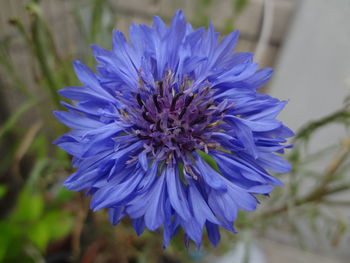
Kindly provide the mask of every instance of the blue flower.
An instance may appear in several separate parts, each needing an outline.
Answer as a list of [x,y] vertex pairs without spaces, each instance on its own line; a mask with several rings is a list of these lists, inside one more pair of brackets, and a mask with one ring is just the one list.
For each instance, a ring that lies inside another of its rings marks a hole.
[[204,227],[212,244],[217,247],[220,239],[219,226],[235,233],[233,224],[237,217],[238,210],[254,211],[258,203],[255,195],[266,195],[276,186],[283,184],[268,172],[284,173],[290,171],[291,166],[276,153],[283,154],[287,137],[293,136],[293,132],[275,118],[287,103],[256,91],[268,81],[272,73],[272,69],[259,69],[251,53],[233,53],[238,37],[236,30],[218,42],[219,36],[210,24],[208,30],[201,28],[195,30],[186,21],[182,12],[178,10],[168,28],[159,17],[154,17],[153,26],[131,24],[129,33],[130,41],[126,40],[122,32],[114,31],[112,51],[91,45],[97,64],[96,73],[80,62],[74,62],[75,72],[81,83],[82,87],[68,87],[61,90],[59,94],[73,101],[73,105],[62,102],[68,111],[55,111],[56,117],[72,130],[56,140],[56,144],[73,156],[72,164],[77,170],[63,183],[69,190],[78,191],[86,190],[91,196],[91,209],[98,210],[108,208],[111,223],[115,225],[125,216],[129,216],[138,235],[146,229],[153,230],[163,228],[165,248],[180,227],[184,230],[187,241],[192,240],[200,247]]

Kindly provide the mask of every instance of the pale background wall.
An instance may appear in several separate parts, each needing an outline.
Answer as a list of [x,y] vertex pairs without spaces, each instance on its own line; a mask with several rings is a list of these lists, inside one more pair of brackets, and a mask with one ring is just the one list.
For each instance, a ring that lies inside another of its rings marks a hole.
[[[292,129],[297,130],[308,121],[319,119],[339,109],[343,104],[346,97],[350,95],[350,0],[305,0],[300,2],[289,31],[286,37],[276,65],[276,71],[269,90],[271,95],[284,99],[290,100],[288,105],[280,116]],[[350,132],[340,125],[330,125],[314,134],[307,150],[311,153],[335,144],[340,144],[344,138],[349,138]],[[337,248],[331,247],[327,241],[314,233],[304,226],[304,238],[308,244],[321,254],[338,255],[346,262],[350,262],[350,239],[348,235]],[[333,214],[340,214],[349,225],[350,220],[350,212],[348,207],[330,207],[327,212]],[[328,155],[311,165],[312,170],[323,172],[326,164],[330,163],[330,159],[334,155]],[[275,237],[279,240],[287,240],[283,237],[275,233]],[[343,200],[349,200],[349,195],[338,196]],[[345,174],[350,179],[350,171]],[[305,186],[306,192],[309,186]]]

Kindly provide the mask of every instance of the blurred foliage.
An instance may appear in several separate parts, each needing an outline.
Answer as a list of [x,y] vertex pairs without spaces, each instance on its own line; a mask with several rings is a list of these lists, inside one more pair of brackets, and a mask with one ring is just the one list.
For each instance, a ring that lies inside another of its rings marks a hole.
[[[73,8],[72,14],[79,33],[77,38],[79,49],[77,54],[70,53],[60,54],[57,47],[57,32],[53,32],[48,23],[39,0],[29,0],[25,6],[30,18],[28,24],[23,24],[21,18],[12,18],[8,23],[15,29],[28,50],[30,57],[28,66],[32,77],[30,84],[22,75],[22,69],[16,67],[12,59],[10,50],[14,40],[10,37],[0,39],[0,71],[7,75],[7,87],[15,92],[22,102],[5,119],[0,128],[0,150],[3,156],[0,167],[0,262],[92,262],[97,259],[101,262],[178,262],[186,262],[201,261],[206,254],[221,254],[231,248],[234,241],[241,240],[248,252],[254,236],[269,230],[271,225],[276,228],[286,229],[299,236],[308,235],[303,229],[302,222],[306,222],[314,233],[327,236],[330,243],[335,246],[341,243],[348,226],[346,219],[338,213],[336,207],[350,206],[349,201],[332,198],[336,195],[350,190],[350,181],[347,173],[349,165],[350,138],[346,138],[336,145],[329,146],[315,153],[308,153],[308,143],[318,131],[335,123],[347,127],[350,119],[349,99],[341,109],[329,115],[306,124],[301,129],[293,141],[294,147],[289,153],[289,159],[294,168],[286,179],[286,186],[276,189],[270,197],[262,197],[264,206],[254,213],[240,213],[235,225],[243,233],[237,236],[222,230],[222,242],[218,248],[211,250],[207,239],[204,234],[203,249],[199,251],[191,245],[188,249],[184,248],[182,231],[177,235],[167,250],[161,250],[162,238],[160,234],[147,231],[140,237],[136,237],[128,219],[123,220],[117,227],[110,226],[106,213],[90,213],[87,199],[76,193],[69,192],[61,187],[62,182],[72,170],[69,157],[62,151],[51,144],[52,140],[67,130],[52,117],[51,110],[61,107],[57,90],[66,86],[79,85],[71,66],[71,61],[78,56],[88,65],[93,66],[93,58],[89,54],[89,43],[93,43],[106,47],[110,46],[112,29],[118,17],[117,12],[109,0],[92,0],[81,2]],[[195,26],[208,25],[211,13],[217,2],[212,0],[197,0],[196,13],[192,20]],[[231,0],[231,16],[224,18],[223,34],[227,34],[235,28],[235,18],[248,6],[249,0]],[[217,171],[217,165],[214,159],[202,151],[197,152]],[[8,112],[6,101],[0,100],[1,112]],[[312,185],[312,190],[306,192],[304,185]],[[321,163],[319,169],[315,170],[313,163]],[[330,164],[324,164],[324,159],[330,159]]]
[[235,0],[233,1],[234,3],[234,8],[237,12],[238,13],[242,12],[248,4],[249,2],[249,0]]
[[[196,5],[196,10],[195,17],[192,18],[192,24],[198,27],[205,26],[209,26],[210,21],[213,16],[213,11],[218,11],[214,9],[219,2],[212,0],[196,0],[197,4]],[[232,0],[228,3],[230,4],[227,8],[231,11],[227,17],[223,18],[224,24],[221,30],[224,35],[228,34],[235,29],[235,20],[239,15],[248,5],[250,0]]]
[[48,246],[49,241],[57,240],[67,235],[71,230],[73,222],[72,216],[67,212],[58,209],[60,203],[59,194],[53,202],[55,206],[45,204],[44,195],[40,193],[35,193],[28,187],[24,187],[18,197],[15,208],[8,217],[4,221],[0,222],[0,261],[7,262],[21,262],[36,262],[42,257],[41,255]]

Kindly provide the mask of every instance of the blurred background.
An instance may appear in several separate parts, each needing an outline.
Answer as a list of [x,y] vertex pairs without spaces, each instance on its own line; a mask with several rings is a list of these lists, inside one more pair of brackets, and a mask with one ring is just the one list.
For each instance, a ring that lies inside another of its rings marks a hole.
[[[198,262],[241,263],[350,262],[350,176],[349,167],[350,135],[348,127],[350,116],[349,104],[350,68],[350,0],[155,0],[0,0],[0,254],[0,262],[102,262],[134,263]],[[89,211],[89,199],[78,193],[69,192],[61,186],[63,181],[72,171],[69,156],[53,145],[52,141],[67,130],[53,118],[52,110],[62,108],[57,91],[66,86],[80,85],[74,75],[71,62],[78,59],[93,67],[94,62],[89,49],[91,42],[106,48],[111,48],[111,31],[115,28],[127,33],[130,23],[151,23],[153,15],[159,15],[168,23],[177,9],[183,9],[188,20],[196,27],[207,25],[212,20],[216,30],[223,36],[235,29],[240,30],[240,38],[236,51],[253,52],[261,67],[272,67],[276,70],[273,79],[260,91],[290,102],[279,118],[298,133],[293,140],[294,148],[288,151],[287,157],[293,165],[293,172],[280,176],[286,185],[273,191],[270,198],[263,198],[261,206],[253,213],[241,213],[236,223],[239,234],[235,235],[222,231],[222,240],[218,248],[211,248],[206,237],[200,250],[184,247],[182,232],[178,235],[167,250],[162,250],[162,236],[158,233],[146,232],[138,238],[127,219],[115,227],[110,225],[105,211],[96,213]]]

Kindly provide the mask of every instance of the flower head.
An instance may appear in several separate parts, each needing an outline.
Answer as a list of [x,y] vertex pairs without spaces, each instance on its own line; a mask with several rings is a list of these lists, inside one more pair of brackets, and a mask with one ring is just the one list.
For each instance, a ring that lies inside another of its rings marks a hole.
[[96,46],[91,47],[98,63],[96,74],[79,61],[74,63],[75,73],[84,86],[64,88],[60,91],[61,95],[74,101],[73,105],[63,103],[69,110],[55,112],[57,118],[73,130],[57,139],[56,143],[73,157],[73,166],[78,169],[63,183],[68,189],[76,191],[86,190],[92,195],[91,207],[94,211],[108,207],[111,224],[116,224],[125,216],[129,216],[138,235],[146,228],[153,230],[163,227],[164,243],[165,247],[180,226],[184,229],[187,240],[191,239],[199,246],[201,242],[203,229],[206,228],[211,243],[216,246],[220,240],[219,226],[234,232],[233,224],[239,209],[249,211],[255,210],[258,202],[255,195],[268,193],[282,183],[267,171],[283,173],[290,169],[290,165],[275,153],[282,153],[287,146],[282,144],[294,133],[275,118],[286,103],[255,91],[269,79],[272,73],[271,69],[258,69],[258,64],[254,63],[251,53],[233,53],[238,37],[238,31],[233,32],[220,41],[211,24],[208,30],[201,28],[195,30],[186,21],[182,12],[178,11],[168,28],[158,16],[154,18],[153,26],[131,25],[129,35],[130,43],[120,31],[113,31],[113,49],[109,51]]

